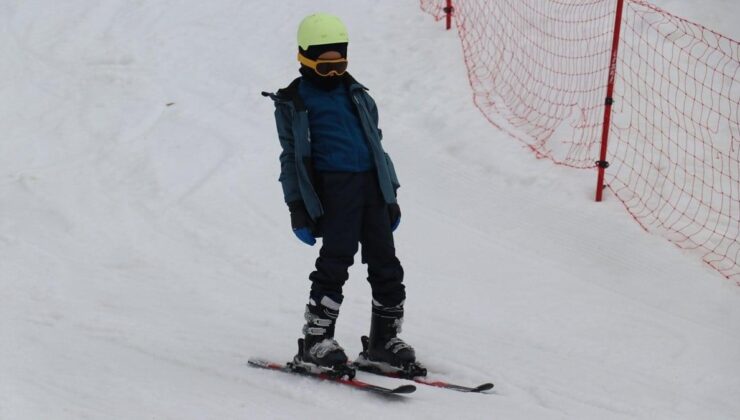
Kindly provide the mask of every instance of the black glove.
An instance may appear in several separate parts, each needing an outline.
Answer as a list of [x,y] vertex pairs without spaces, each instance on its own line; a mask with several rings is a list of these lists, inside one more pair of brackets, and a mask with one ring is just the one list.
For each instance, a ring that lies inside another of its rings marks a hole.
[[294,201],[289,203],[288,203],[291,219],[291,226],[294,233],[301,241],[309,245],[313,246],[316,242],[314,235],[315,224],[308,213],[302,201]]
[[399,225],[401,218],[401,213],[399,205],[397,203],[393,203],[388,205],[388,209],[389,217],[391,224],[391,228],[394,232]]
[[307,211],[303,202],[299,200],[291,202],[287,204],[290,211],[291,221],[291,226],[294,230],[306,227],[313,229],[314,227],[314,223]]

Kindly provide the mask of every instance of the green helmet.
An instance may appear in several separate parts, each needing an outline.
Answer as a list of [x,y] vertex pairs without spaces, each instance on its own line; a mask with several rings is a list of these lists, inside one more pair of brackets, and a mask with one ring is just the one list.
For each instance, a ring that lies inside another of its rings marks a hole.
[[325,13],[315,13],[304,18],[299,25],[297,37],[298,45],[304,50],[314,45],[321,45],[339,43],[348,43],[349,40],[346,27],[338,17]]

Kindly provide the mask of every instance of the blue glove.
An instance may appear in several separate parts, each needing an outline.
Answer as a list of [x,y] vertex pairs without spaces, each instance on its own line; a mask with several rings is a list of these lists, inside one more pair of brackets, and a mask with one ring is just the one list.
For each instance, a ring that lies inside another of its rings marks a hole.
[[300,240],[308,245],[313,246],[316,242],[315,238],[308,227],[301,227],[303,228],[293,229],[294,234],[298,237],[299,241]]

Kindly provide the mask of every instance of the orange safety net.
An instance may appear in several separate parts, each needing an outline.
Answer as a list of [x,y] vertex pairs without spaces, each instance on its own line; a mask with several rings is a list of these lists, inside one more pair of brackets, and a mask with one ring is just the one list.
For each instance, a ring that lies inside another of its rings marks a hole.
[[[709,29],[676,16],[640,0],[624,0],[609,136],[607,186],[645,230],[659,233],[681,248],[696,250],[708,264],[729,279],[740,282],[740,43]],[[461,41],[475,104],[490,122],[528,146],[538,157],[575,168],[594,168],[599,155],[617,0],[456,0],[453,20]],[[444,18],[445,0],[420,0],[421,7],[438,20]]]

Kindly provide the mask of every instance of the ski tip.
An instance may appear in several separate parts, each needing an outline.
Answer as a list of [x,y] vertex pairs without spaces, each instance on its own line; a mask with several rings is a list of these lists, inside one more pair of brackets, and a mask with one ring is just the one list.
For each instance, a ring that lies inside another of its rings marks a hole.
[[403,385],[393,389],[391,392],[393,394],[408,394],[412,393],[416,391],[416,386],[409,384],[405,385]]
[[270,367],[272,363],[268,361],[263,359],[253,358],[249,358],[247,362],[248,365],[253,367],[268,368]]
[[492,383],[485,383],[473,388],[474,389],[470,392],[479,392],[477,393],[484,392],[490,390],[494,387],[494,384]]

